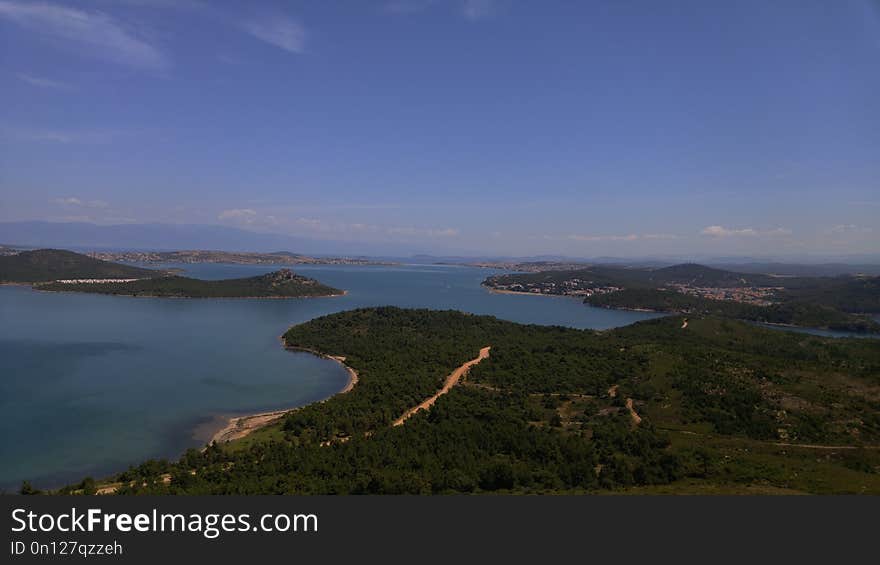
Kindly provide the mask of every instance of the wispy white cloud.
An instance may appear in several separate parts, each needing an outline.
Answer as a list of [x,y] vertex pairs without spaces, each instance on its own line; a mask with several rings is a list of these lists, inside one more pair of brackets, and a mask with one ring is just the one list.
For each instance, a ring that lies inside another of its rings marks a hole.
[[140,37],[109,15],[102,12],[86,11],[58,5],[41,2],[28,3],[5,0],[0,0],[0,17],[12,21],[26,30],[71,42],[86,49],[91,55],[122,64],[147,69],[160,70],[169,67],[169,61],[161,50]]
[[717,225],[711,225],[713,226],[708,226],[701,230],[701,234],[714,237],[748,236],[754,236],[758,235],[758,231],[752,228],[732,229]]
[[93,218],[92,216],[86,215],[64,215],[57,219],[64,222],[87,223],[96,223],[97,219]]
[[211,6],[209,4],[200,0],[100,0],[105,3],[111,2],[118,4],[123,4],[148,8],[169,8],[195,10],[198,9],[207,9]]
[[872,228],[864,226],[860,226],[853,224],[838,224],[825,231],[831,234],[848,234],[859,233],[864,234],[873,232]]
[[324,224],[320,219],[314,218],[298,218],[295,220],[295,224],[309,228],[317,229],[321,229]]
[[593,242],[602,241],[634,241],[640,238],[637,234],[617,235],[593,235],[571,234],[565,237],[567,239],[575,241]]
[[266,229],[277,227],[282,223],[275,215],[262,213],[250,208],[241,208],[237,209],[229,209],[221,211],[217,218],[221,222],[244,227]]
[[421,11],[427,8],[436,2],[436,0],[389,0],[383,4],[383,9],[388,12],[400,14],[407,14]]
[[457,11],[465,18],[470,21],[477,21],[491,16],[494,12],[496,8],[496,0],[446,0],[444,3],[439,0],[388,0],[381,6],[385,11],[394,14],[411,14],[421,12],[436,5],[443,3]]
[[679,239],[680,236],[674,234],[660,233],[653,233],[649,234],[645,234],[641,236],[642,239],[653,240],[668,240]]
[[285,231],[298,234],[319,234],[332,237],[367,237],[375,239],[424,238],[452,238],[460,235],[459,229],[449,227],[427,227],[384,225],[363,222],[351,223],[328,221],[316,217],[298,216],[280,214],[274,208],[270,214],[250,208],[222,210],[216,218],[222,222],[254,228],[260,228]]
[[454,228],[428,228],[409,226],[384,226],[366,223],[329,223],[316,218],[298,218],[295,222],[298,226],[325,233],[356,234],[367,234],[383,236],[429,238],[448,238],[460,235],[459,230]]
[[479,20],[487,17],[492,14],[494,7],[494,0],[464,0],[463,9],[463,14],[468,20],[473,21]]
[[[672,234],[655,233],[641,234],[630,233],[632,234],[612,235],[597,235],[569,234],[562,239],[572,240],[570,241],[590,242],[619,241],[656,240],[665,240],[678,239],[679,236]],[[560,239],[553,236],[545,236],[545,239]]]
[[50,199],[50,203],[63,206],[72,207],[79,207],[99,209],[105,209],[109,208],[109,203],[103,200],[89,200],[87,201],[74,196],[62,197]]
[[22,81],[33,86],[50,89],[63,90],[72,90],[71,86],[65,83],[24,73],[20,73],[16,76]]
[[390,227],[385,229],[385,232],[390,235],[398,235],[424,237],[440,238],[455,237],[459,235],[459,230],[452,228],[430,229],[410,227]]
[[24,135],[27,138],[36,141],[45,141],[61,143],[70,143],[74,140],[74,136],[72,134],[56,131],[45,131],[41,132],[32,132]]
[[243,26],[245,31],[260,40],[289,52],[298,54],[304,52],[307,37],[307,33],[303,25],[296,20],[286,17],[274,17],[246,22]]
[[79,206],[83,203],[79,198],[73,197],[69,197],[65,198],[54,198],[49,201],[54,204]]
[[741,228],[728,228],[718,225],[712,225],[704,228],[700,233],[704,235],[717,238],[738,237],[778,236],[791,235],[791,230],[780,227],[768,230],[759,230],[751,227]]
[[117,139],[126,132],[110,130],[6,130],[2,133],[7,136],[22,140],[40,142],[71,144],[81,143],[86,144],[96,144],[107,143]]
[[228,209],[222,211],[218,216],[218,220],[235,220],[242,219],[246,220],[256,218],[257,212],[252,209]]

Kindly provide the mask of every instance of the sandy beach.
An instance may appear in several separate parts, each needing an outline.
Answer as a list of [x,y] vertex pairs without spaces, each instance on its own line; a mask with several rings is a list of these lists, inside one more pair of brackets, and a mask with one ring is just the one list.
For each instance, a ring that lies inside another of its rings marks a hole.
[[[229,418],[223,427],[211,435],[208,444],[215,442],[222,443],[242,438],[256,430],[271,424],[298,407],[284,409],[239,416]],[[286,348],[293,351],[301,351],[336,361],[345,368],[349,376],[346,386],[338,392],[320,401],[323,402],[335,395],[350,392],[358,382],[358,375],[356,371],[345,364],[345,357],[341,356],[327,355],[309,349],[290,346],[285,343],[282,335],[280,339]]]

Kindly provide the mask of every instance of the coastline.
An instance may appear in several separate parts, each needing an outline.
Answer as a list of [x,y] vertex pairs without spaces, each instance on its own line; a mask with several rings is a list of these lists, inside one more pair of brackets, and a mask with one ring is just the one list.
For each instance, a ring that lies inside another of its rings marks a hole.
[[[278,420],[288,413],[303,406],[297,406],[289,408],[243,415],[228,418],[223,426],[218,430],[212,433],[206,445],[213,443],[224,443],[245,437],[255,431],[271,424]],[[286,350],[305,352],[337,362],[347,371],[349,377],[345,386],[337,392],[317,402],[324,402],[332,397],[350,392],[358,382],[359,377],[356,371],[345,363],[345,357],[325,354],[306,348],[288,345],[281,335],[279,339]]]
[[661,310],[646,308],[641,308],[617,306],[599,305],[595,305],[585,301],[584,304],[594,308],[601,308],[610,310],[614,310],[635,312],[652,313],[676,316],[674,315],[680,315],[684,316],[693,313],[671,310]]
[[339,293],[292,296],[185,296],[163,295],[143,294],[109,293],[93,292],[73,290],[64,290],[42,289],[30,283],[10,283],[14,285],[30,286],[31,290],[38,292],[49,293],[123,297],[134,298],[171,299],[201,300],[281,300],[310,298],[329,298],[342,297],[348,295],[348,290],[343,290]]
[[497,294],[505,294],[523,296],[533,296],[553,298],[560,298],[575,299],[580,298],[579,296],[562,294],[555,294],[539,293],[516,291],[502,289],[498,289],[484,285],[480,285],[490,293]]
[[673,311],[666,311],[643,308],[633,308],[605,306],[597,306],[585,301],[583,296],[567,294],[558,294],[538,293],[498,289],[482,285],[489,292],[495,294],[503,294],[523,296],[535,296],[553,298],[579,299],[585,305],[595,308],[602,308],[612,310],[616,310],[647,313],[666,314],[677,314]]

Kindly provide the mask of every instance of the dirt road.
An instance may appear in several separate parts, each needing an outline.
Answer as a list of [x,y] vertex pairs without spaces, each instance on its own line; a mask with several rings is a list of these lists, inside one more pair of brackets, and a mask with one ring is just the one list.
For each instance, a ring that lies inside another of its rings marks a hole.
[[442,388],[435,394],[418,405],[409,409],[400,417],[394,421],[393,426],[398,426],[402,424],[413,415],[421,410],[430,408],[440,396],[447,393],[451,388],[457,384],[460,380],[469,370],[473,366],[489,356],[490,345],[481,349],[478,357],[465,363],[453,371],[447,378]]
[[638,426],[641,423],[642,419],[639,414],[635,411],[634,407],[634,403],[632,398],[627,398],[625,405],[629,412],[634,426]]

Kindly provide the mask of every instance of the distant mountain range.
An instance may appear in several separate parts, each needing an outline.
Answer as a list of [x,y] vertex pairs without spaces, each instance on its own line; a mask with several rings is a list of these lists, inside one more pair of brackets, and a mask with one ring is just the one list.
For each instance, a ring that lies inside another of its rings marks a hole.
[[751,273],[770,273],[793,276],[829,276],[854,273],[880,275],[880,254],[869,254],[838,256],[734,257],[727,256],[589,257],[574,257],[559,255],[512,256],[484,254],[477,251],[472,254],[416,254],[412,244],[324,240],[253,231],[220,225],[170,224],[161,223],[106,225],[78,222],[23,221],[19,222],[0,222],[0,255],[4,245],[31,248],[53,247],[81,250],[148,250],[152,251],[205,250],[265,252],[287,252],[317,256],[367,257],[396,262],[469,264],[478,263],[525,263],[529,262],[602,264],[654,268],[689,262],[696,262],[738,272]]

